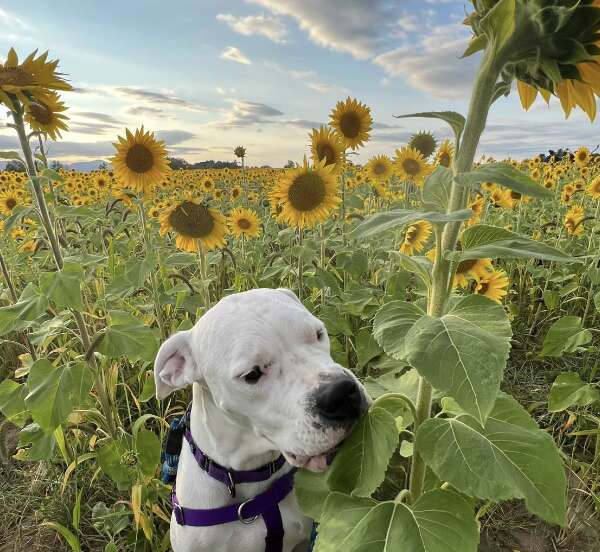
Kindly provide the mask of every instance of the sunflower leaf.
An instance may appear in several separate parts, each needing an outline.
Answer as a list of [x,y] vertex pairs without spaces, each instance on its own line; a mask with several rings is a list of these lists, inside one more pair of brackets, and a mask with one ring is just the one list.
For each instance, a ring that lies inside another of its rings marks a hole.
[[472,209],[465,209],[449,213],[427,212],[423,212],[401,209],[397,209],[372,215],[360,223],[350,234],[351,237],[361,239],[368,238],[399,226],[405,226],[415,222],[424,220],[436,224],[444,224],[450,222],[457,222],[467,220],[473,215]]
[[449,124],[454,132],[457,145],[458,144],[466,123],[466,120],[464,116],[456,112],[450,111],[442,111],[440,112],[424,112],[395,116],[395,118],[431,118],[440,119]]
[[560,357],[566,352],[574,352],[578,348],[591,342],[592,338],[591,332],[583,327],[581,318],[577,316],[564,316],[553,323],[547,333],[543,343],[542,356]]
[[455,418],[436,418],[425,421],[417,431],[416,450],[439,477],[461,491],[475,497],[497,501],[514,498],[524,498],[528,509],[533,513],[552,523],[565,524],[565,476],[558,450],[551,436],[538,428],[536,423],[515,399],[505,394],[500,394],[485,425],[481,425],[469,415],[459,415]]
[[453,174],[451,170],[440,165],[426,180],[422,192],[422,199],[425,210],[426,209],[443,213],[447,212],[453,179]]
[[500,227],[482,224],[477,224],[466,229],[461,236],[462,251],[446,252],[446,259],[458,262],[470,259],[495,258],[531,258],[559,262],[578,262],[580,261],[555,248],[545,244],[515,233]]
[[582,406],[586,406],[598,401],[600,401],[600,393],[598,389],[583,381],[577,372],[562,372],[555,380],[551,388],[548,400],[548,410],[551,412],[559,412],[564,410],[573,405]]
[[521,194],[542,199],[551,199],[555,195],[549,190],[537,183],[526,174],[507,163],[494,163],[479,167],[472,171],[467,173],[459,173],[455,178],[457,183],[464,186],[475,187],[484,182],[490,182],[501,185]]
[[484,34],[477,36],[472,39],[464,53],[462,54],[461,58],[465,58],[470,56],[474,54],[479,51],[484,50],[487,46],[487,38]]

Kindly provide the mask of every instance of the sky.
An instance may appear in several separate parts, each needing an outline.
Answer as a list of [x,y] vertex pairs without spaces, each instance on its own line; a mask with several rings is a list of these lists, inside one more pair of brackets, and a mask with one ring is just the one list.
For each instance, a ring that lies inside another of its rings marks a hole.
[[[453,110],[466,113],[478,57],[459,59],[471,35],[462,22],[472,3],[462,0],[119,0],[53,0],[0,0],[0,62],[12,45],[22,59],[33,50],[49,51],[76,90],[62,96],[69,109],[70,129],[59,142],[49,144],[49,156],[67,163],[108,158],[118,135],[143,124],[165,142],[170,154],[193,162],[211,159],[232,160],[235,145],[246,146],[248,165],[282,166],[289,160],[300,161],[309,151],[309,130],[327,122],[336,102],[351,96],[371,107],[374,125],[370,140],[354,160],[362,162],[379,153],[391,155],[416,132],[429,129],[440,139],[450,137],[450,131],[439,122],[420,119],[395,119],[394,115],[426,111]],[[479,151],[497,158],[527,158],[549,149],[585,145],[593,149],[600,141],[600,129],[577,110],[566,122],[556,98],[547,106],[540,100],[527,114],[521,109],[516,93],[495,103]],[[16,149],[14,133],[0,117],[0,149]]]

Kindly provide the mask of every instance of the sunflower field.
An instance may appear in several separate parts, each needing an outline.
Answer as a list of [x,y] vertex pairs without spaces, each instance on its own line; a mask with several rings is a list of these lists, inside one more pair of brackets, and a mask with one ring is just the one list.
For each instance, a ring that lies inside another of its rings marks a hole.
[[483,53],[468,113],[426,111],[402,116],[441,120],[455,137],[441,142],[429,132],[418,132],[391,157],[379,154],[360,166],[350,156],[369,141],[373,123],[369,106],[351,96],[332,107],[329,124],[308,133],[312,156],[290,169],[262,169],[246,166],[246,148],[234,147],[240,169],[173,170],[167,158],[167,145],[142,126],[116,136],[109,168],[88,172],[50,168],[44,145],[67,129],[68,82],[48,54],[19,56],[12,48],[0,68],[0,100],[22,148],[0,153],[1,159],[22,165],[23,171],[0,170],[0,550],[169,551],[170,487],[160,482],[161,449],[171,418],[183,414],[191,397],[188,389],[163,402],[156,399],[152,367],[160,343],[177,331],[188,329],[223,296],[254,288],[288,287],[327,326],[334,360],[351,369],[363,382],[374,401],[323,475],[301,470],[296,476],[296,491],[302,511],[319,523],[315,551],[474,552],[478,550],[594,551],[600,541],[600,157],[584,145],[571,155],[498,160],[476,154],[490,108],[515,86],[525,111],[540,97],[558,96],[566,114],[581,108],[593,121],[600,87],[600,1],[568,1],[476,0],[467,21],[474,33],[466,56]]

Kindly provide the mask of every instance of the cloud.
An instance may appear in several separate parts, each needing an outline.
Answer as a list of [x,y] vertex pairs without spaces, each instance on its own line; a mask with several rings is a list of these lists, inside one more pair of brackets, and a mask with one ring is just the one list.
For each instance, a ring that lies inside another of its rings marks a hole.
[[382,38],[381,32],[398,8],[386,0],[246,0],[247,2],[259,5],[278,15],[289,16],[297,21],[301,29],[307,32],[311,40],[320,45],[342,52],[349,53],[359,59],[367,59],[375,53]]
[[158,116],[165,117],[163,109],[157,107],[147,106],[132,106],[126,110],[127,113],[134,116]]
[[300,70],[290,69],[273,62],[265,62],[264,65],[268,68],[295,79],[303,81],[306,87],[314,91],[321,93],[329,93],[344,94],[348,93],[348,90],[340,86],[334,84],[326,83],[316,80],[318,76],[316,72],[312,70]]
[[2,8],[0,8],[0,27],[9,31],[30,31],[34,28],[30,24],[23,19],[9,12]]
[[204,112],[205,108],[192,102],[178,97],[170,93],[144,89],[140,87],[126,86],[118,86],[116,87],[109,87],[109,91],[111,91],[116,95],[126,98],[144,102],[150,104],[155,104],[161,107],[166,106],[178,108],[193,111]]
[[401,77],[414,88],[424,92],[433,97],[444,99],[459,99],[469,96],[480,56],[475,55],[465,59],[459,59],[467,46],[469,33],[453,24],[434,28],[428,35],[421,38],[420,43],[400,47],[379,55],[372,61],[381,67],[389,77]]
[[232,100],[233,105],[231,110],[227,115],[225,121],[218,121],[210,124],[225,128],[230,127],[246,127],[258,123],[271,123],[278,122],[272,117],[279,117],[284,114],[276,109],[265,104],[256,102],[240,100]]
[[244,55],[238,48],[231,46],[225,49],[221,54],[221,58],[236,62],[242,64],[248,65],[252,63],[249,58]]
[[278,18],[265,15],[264,14],[252,16],[238,17],[231,14],[217,14],[217,20],[225,22],[231,28],[238,33],[245,36],[260,35],[265,37],[277,43],[285,43],[284,37],[287,35],[287,29],[283,22]]
[[74,115],[88,119],[95,120],[114,125],[121,126],[123,122],[121,122],[112,116],[107,114],[96,112],[75,112]]
[[84,134],[99,135],[108,133],[115,134],[115,128],[120,128],[115,125],[107,124],[103,123],[83,122],[74,122],[69,125],[69,132],[75,132]]
[[309,130],[314,128],[318,129],[321,125],[325,125],[325,123],[314,121],[303,119],[290,119],[292,120],[282,121],[283,124],[294,126],[304,129],[308,129]]
[[163,140],[168,148],[169,147],[180,143],[189,140],[195,136],[194,134],[184,130],[178,130],[165,130],[156,132],[156,136],[158,140]]

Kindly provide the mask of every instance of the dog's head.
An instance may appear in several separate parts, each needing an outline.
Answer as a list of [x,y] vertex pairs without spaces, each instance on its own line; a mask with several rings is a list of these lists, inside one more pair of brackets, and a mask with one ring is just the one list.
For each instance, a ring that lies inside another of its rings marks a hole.
[[191,330],[176,333],[162,345],[156,358],[154,371],[157,397],[161,400],[174,391],[197,381],[209,390],[216,405],[232,419],[273,444],[292,465],[318,471],[324,471],[336,448],[367,408],[369,401],[367,393],[353,374],[332,360],[328,335],[323,323],[311,314],[290,290],[259,289],[228,296],[208,311]]

